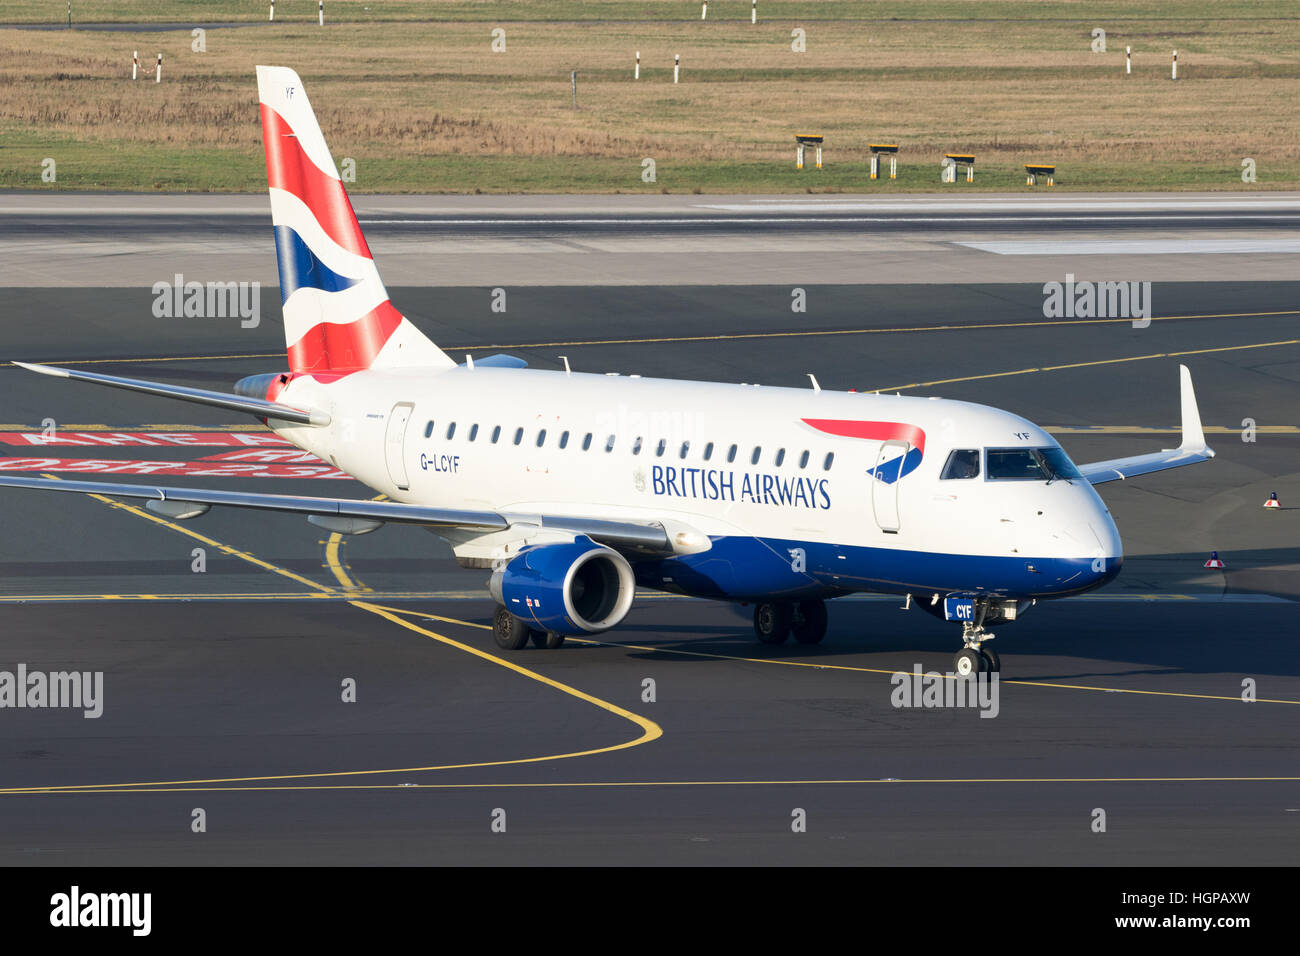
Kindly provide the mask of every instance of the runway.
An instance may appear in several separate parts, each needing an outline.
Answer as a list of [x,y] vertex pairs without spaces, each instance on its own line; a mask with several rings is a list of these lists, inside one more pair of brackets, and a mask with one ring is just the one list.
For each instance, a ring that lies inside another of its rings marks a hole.
[[[961,196],[949,195],[907,197],[824,195],[802,197],[642,195],[598,196],[356,196],[353,205],[389,285],[506,287],[651,285],[886,284],[1039,283],[1062,280],[1067,272],[1110,281],[1266,281],[1294,279],[1300,196],[1289,193],[1221,194],[1050,195]],[[269,203],[265,196],[14,193],[0,196],[0,254],[5,260],[8,286],[147,287],[178,274],[207,281],[278,282],[273,256],[269,256]],[[1020,243],[1017,254],[979,247],[989,243]],[[1132,254],[1134,242],[1145,244],[1140,260]]]
[[[0,709],[0,859],[11,865],[124,864],[1019,864],[1291,864],[1300,810],[1300,677],[1289,634],[1300,582],[1294,516],[1300,512],[1300,290],[1293,253],[1130,256],[1127,268],[1154,266],[1152,322],[1046,319],[1041,281],[912,279],[934,256],[970,257],[970,270],[1053,258],[931,248],[957,235],[898,226],[899,266],[869,282],[847,267],[862,255],[838,252],[823,281],[806,280],[808,312],[795,314],[783,276],[759,283],[700,281],[698,262],[672,281],[587,284],[557,281],[632,253],[555,253],[569,265],[549,283],[484,283],[416,270],[421,254],[401,254],[395,282],[380,244],[403,245],[400,234],[376,227],[373,248],[396,305],[455,354],[519,353],[536,367],[581,369],[804,387],[813,371],[823,387],[939,395],[1003,406],[1051,428],[1078,462],[1165,448],[1178,439],[1177,364],[1191,367],[1215,461],[1100,489],[1125,540],[1126,566],[1116,583],[1092,596],[1044,604],[996,634],[1004,668],[998,712],[893,707],[891,674],[948,669],[959,640],[953,627],[879,597],[836,602],[823,646],[766,648],[754,643],[744,609],[650,595],[603,641],[505,655],[490,641],[484,572],[460,570],[438,538],[410,527],[344,540],[290,517],[221,511],[181,524],[106,500],[13,491],[0,496],[0,607],[7,643],[0,667],[103,672],[103,716],[87,720],[79,709]],[[270,265],[260,322],[155,319],[150,282],[172,277],[165,242],[187,243],[181,226],[111,208],[121,253],[97,263],[95,219],[58,197],[67,229],[0,222],[0,246],[61,263],[12,277],[3,292],[4,356],[226,390],[240,376],[281,368],[283,353],[269,229],[247,221],[247,250],[217,232],[194,240]],[[252,423],[215,411],[44,378],[1,368],[0,469],[148,481],[284,492],[369,497],[369,490],[268,440]],[[817,241],[820,232],[713,225],[710,234],[659,232],[643,241],[663,272],[678,242],[706,240],[732,261],[728,243]],[[1163,238],[1111,223],[1010,230],[963,223],[973,241]],[[629,242],[609,226],[563,235],[532,227],[508,233],[498,265],[537,256],[530,244]],[[1264,227],[1208,224],[1187,233],[1283,241],[1296,233],[1282,220]],[[466,199],[423,196],[408,204],[421,215],[467,216]],[[537,201],[482,197],[496,216],[551,216]],[[418,243],[485,241],[444,224]],[[700,197],[667,197],[654,215],[671,216]],[[507,312],[490,311],[491,286],[508,289]],[[1068,255],[1059,263],[1082,275],[1093,256]],[[1212,548],[1228,562],[1222,573],[1201,567]],[[839,242],[878,241],[846,224]],[[39,440],[47,418],[69,444]],[[1272,490],[1284,501],[1277,513],[1259,507]],[[191,831],[194,809],[205,811],[206,833]],[[356,702],[343,702],[344,680],[355,680]],[[386,198],[365,215],[392,215]],[[1109,828],[1092,832],[1098,807]]]

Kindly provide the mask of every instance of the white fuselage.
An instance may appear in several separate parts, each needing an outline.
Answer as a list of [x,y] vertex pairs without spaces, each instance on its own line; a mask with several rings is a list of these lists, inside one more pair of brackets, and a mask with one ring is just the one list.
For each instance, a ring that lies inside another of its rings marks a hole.
[[[1045,431],[1021,417],[989,407],[939,399],[487,367],[442,369],[393,369],[356,372],[324,386],[305,375],[292,380],[280,399],[326,410],[333,418],[329,428],[278,426],[280,434],[395,500],[445,508],[683,523],[717,542],[745,541],[781,556],[803,549],[809,574],[824,588],[850,590],[972,590],[1043,596],[1084,590],[1112,578],[1123,556],[1119,536],[1103,502],[1087,481],[991,478],[984,467],[977,478],[941,478],[950,450],[1060,448]],[[881,437],[854,437],[834,433],[855,428]],[[691,591],[669,575],[666,588]]]

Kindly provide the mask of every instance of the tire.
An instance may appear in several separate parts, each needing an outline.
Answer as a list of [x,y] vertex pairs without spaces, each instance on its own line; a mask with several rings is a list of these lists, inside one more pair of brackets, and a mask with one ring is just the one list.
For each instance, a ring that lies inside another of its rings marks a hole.
[[981,647],[980,652],[985,659],[987,667],[987,671],[991,673],[1000,673],[1000,658],[997,652],[991,648],[985,647]]
[[537,645],[549,650],[557,649],[565,644],[566,636],[557,632],[548,632],[543,635],[542,641]]
[[530,630],[525,623],[513,615],[504,607],[498,607],[494,616],[493,630],[494,638],[498,646],[505,650],[517,650],[522,648],[529,642]]
[[828,617],[825,602],[818,600],[800,602],[795,606],[791,629],[796,642],[803,645],[814,645],[820,643],[827,633]]
[[785,643],[790,634],[793,611],[792,605],[782,602],[764,602],[756,605],[754,612],[754,631],[759,641],[764,644],[775,646]]
[[959,677],[976,676],[987,668],[987,662],[980,652],[972,648],[966,648],[954,655],[953,666],[954,673]]

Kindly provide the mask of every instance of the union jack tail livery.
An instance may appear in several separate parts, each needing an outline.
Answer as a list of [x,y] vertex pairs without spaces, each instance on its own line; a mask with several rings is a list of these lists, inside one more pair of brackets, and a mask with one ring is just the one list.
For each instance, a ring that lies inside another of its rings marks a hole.
[[257,78],[289,364],[292,373],[348,373],[364,369],[421,366],[449,368],[455,364],[391,304],[298,74],[290,68],[257,66]]

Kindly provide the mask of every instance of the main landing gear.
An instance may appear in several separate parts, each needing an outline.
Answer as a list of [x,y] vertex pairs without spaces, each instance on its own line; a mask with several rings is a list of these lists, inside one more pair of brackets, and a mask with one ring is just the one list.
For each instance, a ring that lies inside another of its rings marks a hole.
[[825,602],[818,600],[795,602],[762,602],[756,605],[754,611],[754,630],[759,642],[770,645],[782,645],[792,634],[798,643],[808,645],[820,643],[827,631],[828,618]]
[[530,640],[536,648],[557,649],[565,643],[565,635],[554,632],[546,632],[529,627],[526,622],[512,614],[504,606],[499,606],[494,614],[493,630],[494,638],[498,646],[505,650],[518,650],[527,646]]
[[981,603],[977,605],[977,622],[963,622],[963,636],[964,648],[954,656],[953,671],[959,676],[970,676],[982,673],[1000,673],[1000,658],[996,651],[984,645],[995,636],[984,629],[982,623],[988,606]]

